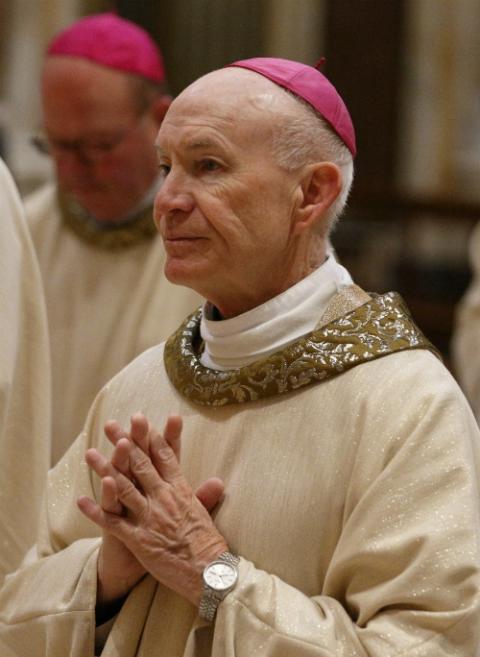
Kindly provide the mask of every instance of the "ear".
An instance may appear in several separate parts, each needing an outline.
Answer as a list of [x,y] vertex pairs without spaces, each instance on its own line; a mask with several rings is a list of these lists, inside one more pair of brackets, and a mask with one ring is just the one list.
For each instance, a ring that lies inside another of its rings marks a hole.
[[164,94],[155,99],[152,106],[152,110],[153,116],[155,120],[158,124],[160,126],[171,103],[173,99],[170,95]]
[[322,220],[340,192],[342,183],[342,177],[340,169],[334,164],[330,162],[321,162],[307,166],[304,177],[301,182],[301,187],[303,194],[302,200],[297,209],[294,230],[294,234],[300,234]]

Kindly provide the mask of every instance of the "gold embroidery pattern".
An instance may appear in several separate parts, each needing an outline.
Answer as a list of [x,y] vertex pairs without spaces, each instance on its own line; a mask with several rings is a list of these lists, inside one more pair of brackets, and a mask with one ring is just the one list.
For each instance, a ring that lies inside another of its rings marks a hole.
[[438,355],[435,349],[414,323],[400,295],[393,291],[383,295],[372,295],[372,299],[354,310],[301,338],[284,349],[245,367],[224,372],[206,368],[199,362],[201,343],[199,331],[201,309],[191,315],[169,339],[165,345],[164,360],[167,373],[173,385],[183,396],[200,405],[215,406],[253,401],[296,390],[312,383],[324,381],[362,363],[399,351],[410,349],[428,349]]
[[129,248],[154,237],[157,233],[153,220],[153,208],[149,207],[131,220],[118,224],[109,222],[101,223],[88,216],[72,201],[59,193],[58,198],[63,221],[80,239],[88,243],[109,251],[116,251]]

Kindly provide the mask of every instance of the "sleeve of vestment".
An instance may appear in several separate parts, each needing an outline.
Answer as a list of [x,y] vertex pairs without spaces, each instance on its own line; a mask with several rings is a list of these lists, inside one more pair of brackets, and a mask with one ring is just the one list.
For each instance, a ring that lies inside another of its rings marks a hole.
[[19,196],[8,170],[0,158],[0,460],[2,471],[0,478],[0,585],[5,574],[17,568],[23,557],[35,540],[40,511],[40,504],[50,463],[50,366],[46,314],[40,275]]
[[93,657],[94,651],[96,586],[97,578],[97,557],[100,540],[92,523],[88,522],[76,507],[76,500],[82,493],[91,497],[95,495],[88,468],[84,462],[85,451],[88,447],[85,431],[77,440],[54,469],[50,472],[44,504],[39,539],[33,555],[29,554],[16,572],[8,576],[0,592],[0,656],[9,657]]
[[[246,560],[241,559],[239,583],[219,606],[214,631],[212,657],[348,657],[474,657],[480,629],[479,562],[478,435],[474,419],[463,396],[448,375],[424,393],[413,385],[400,389],[390,381],[374,386],[369,396],[369,412],[358,409],[361,437],[344,513],[342,532],[329,566],[322,590],[316,596],[308,597],[272,574],[262,571]],[[303,559],[301,550],[291,555],[291,559]]]

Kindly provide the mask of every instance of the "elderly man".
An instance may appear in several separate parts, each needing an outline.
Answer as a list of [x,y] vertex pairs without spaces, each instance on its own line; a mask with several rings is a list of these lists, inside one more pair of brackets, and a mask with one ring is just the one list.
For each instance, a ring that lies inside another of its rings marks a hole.
[[4,163],[0,159],[0,326],[2,339],[0,346],[0,461],[3,467],[0,482],[0,583],[5,574],[16,568],[27,549],[34,544],[38,524],[41,500],[49,465],[50,443],[50,377],[46,315],[39,271],[17,190]]
[[156,198],[155,217],[167,251],[165,273],[171,281],[191,286],[208,299],[202,310],[190,316],[167,342],[142,354],[107,385],[93,404],[83,433],[51,474],[37,559],[11,577],[0,595],[0,641],[5,655],[87,657],[104,639],[103,656],[222,657],[338,656],[361,657],[473,657],[479,631],[479,557],[478,430],[465,398],[395,295],[371,296],[354,285],[345,269],[324,254],[327,234],[344,205],[352,177],[355,142],[349,114],[333,86],[315,68],[284,60],[263,58],[243,61],[199,79],[173,101],[157,138],[159,162],[165,180]]
[[53,462],[57,461],[81,429],[88,409],[99,389],[118,371],[140,352],[168,337],[186,315],[200,305],[201,299],[193,291],[171,285],[163,275],[164,250],[154,226],[152,204],[159,180],[154,144],[157,132],[171,99],[166,92],[165,74],[160,52],[150,37],[139,27],[112,14],[99,14],[82,19],[55,37],[48,48],[42,78],[44,134],[38,134],[34,143],[53,157],[58,185],[48,184],[26,201],[26,210],[44,281],[51,339],[53,400]]

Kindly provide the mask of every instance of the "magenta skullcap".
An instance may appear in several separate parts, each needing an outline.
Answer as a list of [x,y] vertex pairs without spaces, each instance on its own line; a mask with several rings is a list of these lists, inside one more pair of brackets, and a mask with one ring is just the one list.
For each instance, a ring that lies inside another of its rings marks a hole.
[[165,78],[165,71],[162,56],[159,49],[147,32],[133,22],[124,19],[111,12],[87,16],[77,21],[54,37],[47,49],[47,55],[63,55],[87,59],[104,66],[124,72],[136,74],[156,82],[162,82]]
[[248,69],[260,74],[306,101],[326,120],[348,148],[354,157],[356,153],[356,144],[354,127],[347,107],[333,85],[320,71],[313,67],[299,62],[278,58],[254,58],[233,62],[230,66]]

